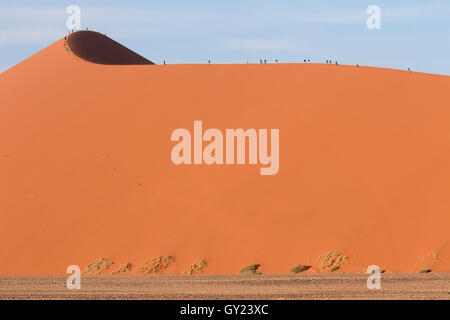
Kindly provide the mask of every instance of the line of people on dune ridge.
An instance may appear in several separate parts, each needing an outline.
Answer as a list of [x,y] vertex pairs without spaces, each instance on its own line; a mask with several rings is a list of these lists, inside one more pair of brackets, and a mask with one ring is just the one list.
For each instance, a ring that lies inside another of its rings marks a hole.
[[[65,37],[64,47],[66,48],[67,52],[69,52],[69,48],[67,44],[67,37]],[[260,64],[266,64],[268,60],[264,59],[260,59]],[[304,63],[311,63],[310,59],[304,59]],[[332,63],[334,62],[330,60],[326,60],[326,64],[334,64]],[[338,65],[338,61],[336,61],[333,63],[337,66]],[[275,59],[275,63],[279,63],[278,59]],[[164,59],[163,64],[164,65],[166,65],[166,61]],[[211,60],[208,60],[208,64],[211,64]],[[360,65],[356,63],[356,67],[360,67]],[[410,68],[407,68],[408,72],[411,72]],[[247,59],[246,63],[248,64],[249,62]]]
[[[332,60],[325,60],[326,64],[335,64],[336,66],[339,65],[337,59],[334,63]],[[267,59],[261,59],[259,60],[260,64],[265,64],[267,63]],[[304,63],[311,63],[311,60],[309,59],[303,59]],[[279,62],[278,59],[274,59],[275,63],[277,63]],[[164,59],[163,64],[164,65],[166,65],[166,61]],[[211,64],[211,60],[208,60],[208,64]],[[246,64],[249,64],[249,62],[250,61],[246,60]],[[406,69],[410,72],[411,72],[411,69],[410,68]],[[358,64],[356,64],[356,67],[360,67],[360,65]]]
[[[259,60],[260,64],[265,64],[267,63],[267,59],[261,59]],[[309,59],[304,59],[304,63],[311,63],[311,60]],[[326,60],[326,63],[329,64],[333,64],[332,60]],[[279,62],[278,59],[274,59],[275,63],[277,63]],[[164,59],[163,64],[164,65],[166,65],[166,61]],[[208,64],[211,64],[211,60],[208,60]],[[246,64],[249,64],[249,62],[250,61],[246,60]],[[335,61],[335,64],[338,65],[338,63],[339,62]],[[359,67],[359,64],[355,65]]]
[[[265,64],[267,63],[267,59],[261,59],[259,60],[260,64]],[[326,64],[333,64],[333,60],[326,60]],[[304,63],[311,63],[311,60],[309,59],[304,59]],[[73,31],[77,31],[73,29],[68,31],[69,34],[75,32]],[[279,63],[278,59],[274,59],[275,63]],[[338,61],[336,60],[334,63],[336,65],[338,65]],[[166,65],[166,61],[164,59],[163,64]],[[211,64],[211,60],[208,60],[208,64]],[[361,65],[357,64],[356,63],[356,67],[358,67]],[[408,68],[408,71],[411,72],[411,70],[412,69]],[[246,61],[247,65],[249,62],[247,59]],[[68,52],[69,50],[69,48],[65,48],[67,49]],[[65,40],[67,40],[67,37],[65,37]],[[87,27],[86,30],[89,30]]]

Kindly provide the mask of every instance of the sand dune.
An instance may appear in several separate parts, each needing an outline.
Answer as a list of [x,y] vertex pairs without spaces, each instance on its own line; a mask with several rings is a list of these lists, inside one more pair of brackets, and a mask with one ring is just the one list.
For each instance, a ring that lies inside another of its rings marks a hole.
[[[373,263],[390,272],[417,272],[424,268],[450,273],[450,107],[450,77],[377,68],[312,64],[175,65],[108,65],[91,63],[75,54],[83,45],[82,34],[69,52],[63,38],[0,75],[0,274],[63,274],[68,265],[77,264],[83,268],[101,256],[115,263],[103,273],[109,274],[128,262],[135,267],[154,257],[173,257],[174,261],[160,273],[181,274],[198,260],[206,261],[203,274],[234,274],[249,264],[259,264],[261,273],[286,273],[297,264],[312,265],[306,273],[330,272],[335,262],[323,264],[324,257],[347,257],[335,272],[362,272]],[[193,120],[203,120],[203,128],[280,128],[280,165],[277,175],[261,176],[255,165],[174,165],[171,161],[171,132],[178,127],[192,130]],[[94,37],[87,50],[105,43]],[[134,268],[122,274],[139,272]]]

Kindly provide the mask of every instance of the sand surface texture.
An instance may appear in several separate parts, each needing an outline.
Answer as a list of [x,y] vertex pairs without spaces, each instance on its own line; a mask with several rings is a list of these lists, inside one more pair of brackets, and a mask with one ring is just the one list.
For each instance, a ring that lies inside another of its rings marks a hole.
[[66,276],[0,276],[0,299],[291,299],[450,299],[450,277],[448,273],[431,273],[426,275],[412,274],[387,274],[381,276],[381,290],[369,290],[366,286],[367,276],[354,274],[330,274],[295,276],[289,275],[264,275],[260,276],[224,275],[188,276],[95,276],[83,277],[81,281],[81,290],[70,291],[65,286]]

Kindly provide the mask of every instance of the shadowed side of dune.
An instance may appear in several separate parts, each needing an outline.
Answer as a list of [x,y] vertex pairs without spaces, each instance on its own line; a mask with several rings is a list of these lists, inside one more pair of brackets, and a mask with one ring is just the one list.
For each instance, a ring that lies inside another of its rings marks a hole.
[[78,31],[67,36],[67,42],[71,51],[79,57],[89,62],[107,65],[154,65],[154,63],[136,53],[108,37],[100,33],[92,31]]

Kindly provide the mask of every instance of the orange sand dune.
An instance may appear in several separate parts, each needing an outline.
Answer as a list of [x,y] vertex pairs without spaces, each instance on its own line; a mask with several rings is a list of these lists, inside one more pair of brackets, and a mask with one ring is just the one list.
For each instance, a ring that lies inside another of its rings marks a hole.
[[[338,271],[363,272],[372,263],[390,272],[416,272],[427,267],[435,271],[450,271],[450,77],[377,68],[317,64],[169,65],[114,66],[89,63],[67,51],[62,39],[0,75],[0,274],[63,274],[69,264],[84,266],[101,256],[115,262],[106,274],[127,262],[136,265],[154,256],[174,256],[175,262],[162,272],[180,274],[198,259],[204,259],[208,264],[203,273],[233,274],[248,264],[259,263],[263,273],[286,273],[296,264],[309,264],[313,266],[308,272],[329,272],[318,263],[319,256],[333,250],[350,258]],[[203,120],[203,128],[280,128],[280,165],[278,175],[261,176],[256,165],[174,165],[171,161],[171,132],[178,127],[192,130],[193,120]]]

